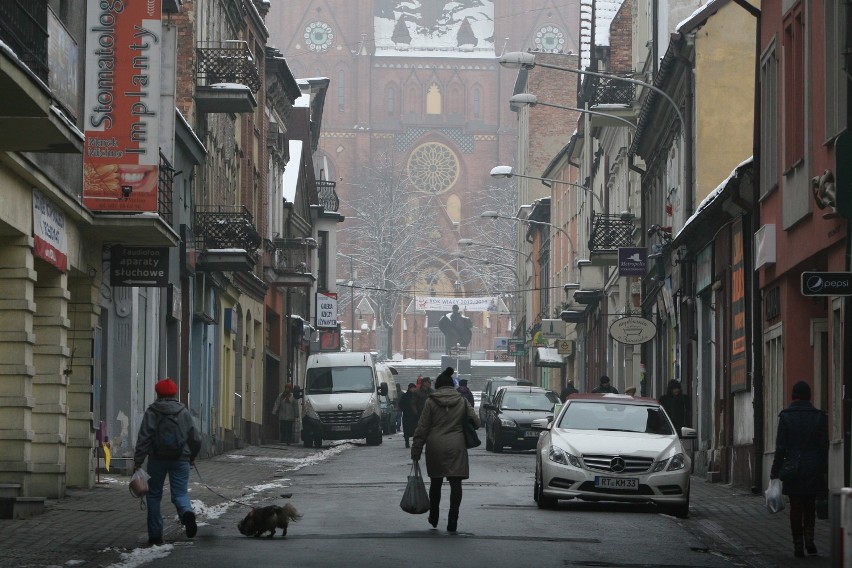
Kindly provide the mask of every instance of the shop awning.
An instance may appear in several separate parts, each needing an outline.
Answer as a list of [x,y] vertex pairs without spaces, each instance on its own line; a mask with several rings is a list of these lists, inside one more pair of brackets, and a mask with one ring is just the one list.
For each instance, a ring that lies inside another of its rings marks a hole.
[[563,357],[558,353],[558,349],[546,347],[538,347],[535,352],[534,363],[536,367],[546,367],[561,368],[564,364]]

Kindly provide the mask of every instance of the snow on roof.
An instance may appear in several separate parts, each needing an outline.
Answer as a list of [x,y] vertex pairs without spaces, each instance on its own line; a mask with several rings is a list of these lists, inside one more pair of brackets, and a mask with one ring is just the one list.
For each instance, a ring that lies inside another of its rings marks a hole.
[[289,153],[290,159],[282,175],[282,196],[284,200],[289,203],[295,203],[295,197],[299,181],[300,165],[302,162],[302,156],[303,140],[289,140]]
[[238,83],[216,83],[209,85],[210,88],[221,89],[244,90],[251,90],[248,86]]
[[[444,56],[455,58],[475,58],[494,57],[494,0],[459,0],[444,3],[443,18],[433,24],[423,25],[423,3],[419,0],[397,1],[392,13],[393,18],[380,15],[374,16],[374,31],[376,54],[383,56],[428,57]],[[401,18],[410,38],[410,44],[397,43],[393,39],[395,30]],[[476,40],[475,45],[469,43],[460,46],[458,35],[463,26],[468,26]]]
[[597,0],[595,4],[595,42],[596,46],[610,46],[610,28],[613,20],[623,4],[624,0]]
[[738,176],[739,170],[745,166],[753,162],[753,155],[748,158],[735,167],[731,174],[706,196],[692,214],[685,222],[683,226],[674,237],[673,240],[677,240],[678,238],[696,218],[720,196],[729,183]]
[[564,361],[562,356],[558,353],[558,349],[554,348],[539,347],[537,350],[538,357],[540,362],[553,363],[557,363],[561,365]]
[[695,9],[691,15],[676,25],[675,30],[678,32],[687,33],[695,26],[703,22],[731,0],[709,0],[709,1]]

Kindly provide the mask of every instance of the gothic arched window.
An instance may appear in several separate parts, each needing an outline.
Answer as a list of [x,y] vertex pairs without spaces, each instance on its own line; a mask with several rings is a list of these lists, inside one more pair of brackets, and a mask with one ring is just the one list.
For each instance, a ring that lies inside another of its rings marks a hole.
[[434,115],[438,115],[442,113],[442,97],[440,87],[434,83],[428,88],[426,95],[426,114]]

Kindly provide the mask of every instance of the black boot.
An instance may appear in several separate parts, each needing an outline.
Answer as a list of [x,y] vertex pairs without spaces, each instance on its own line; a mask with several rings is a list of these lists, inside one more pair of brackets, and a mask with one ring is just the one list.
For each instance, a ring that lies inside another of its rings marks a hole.
[[794,556],[798,558],[805,557],[804,546],[804,541],[802,535],[793,535],[794,551]]
[[449,512],[447,528],[447,532],[456,532],[459,513],[458,509],[451,509]]
[[439,511],[436,509],[430,509],[429,513],[428,522],[433,528],[437,528],[439,517]]
[[814,527],[804,527],[804,542],[805,548],[808,554],[813,555],[817,555],[817,548],[814,541]]

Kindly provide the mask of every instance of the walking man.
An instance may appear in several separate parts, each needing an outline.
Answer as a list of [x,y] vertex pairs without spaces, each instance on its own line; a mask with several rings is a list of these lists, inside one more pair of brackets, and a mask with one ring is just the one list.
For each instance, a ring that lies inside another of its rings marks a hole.
[[277,415],[279,419],[279,430],[280,442],[290,445],[294,440],[294,424],[298,416],[298,403],[295,399],[292,393],[292,385],[288,383],[285,386],[284,390],[279,396],[273,408],[273,414]]

